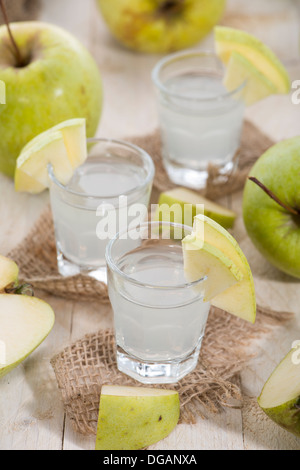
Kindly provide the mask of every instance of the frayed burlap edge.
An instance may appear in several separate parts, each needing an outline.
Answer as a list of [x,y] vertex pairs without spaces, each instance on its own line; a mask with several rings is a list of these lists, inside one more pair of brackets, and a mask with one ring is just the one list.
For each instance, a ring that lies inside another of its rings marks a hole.
[[[257,318],[255,325],[250,324],[213,307],[212,306],[209,316],[198,365],[193,371],[176,384],[159,386],[178,391],[181,405],[180,423],[194,424],[198,417],[205,418],[205,412],[219,412],[225,407],[241,407],[243,400],[239,382],[239,374],[249,360],[254,355],[249,349],[252,339],[257,339],[264,333],[268,333],[276,325],[282,324],[292,319],[294,315],[288,312],[275,312],[267,308],[258,307]],[[75,431],[87,435],[96,433],[101,388],[103,384],[138,386],[142,384],[118,371],[115,358],[115,343],[113,331],[109,328],[87,335],[71,344],[51,359],[51,364],[54,370],[66,414],[70,420]]]

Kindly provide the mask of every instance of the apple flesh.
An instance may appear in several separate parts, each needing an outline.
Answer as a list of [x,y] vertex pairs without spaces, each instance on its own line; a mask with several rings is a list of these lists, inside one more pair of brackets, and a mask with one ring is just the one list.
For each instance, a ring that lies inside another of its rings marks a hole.
[[0,255],[0,292],[1,292],[7,287],[12,284],[13,284],[17,283],[18,279],[19,269],[16,263],[12,260],[6,257]]
[[95,450],[136,450],[144,448],[159,441],[164,438],[174,429],[178,422],[180,413],[180,405],[178,392],[169,390],[141,387],[135,387],[104,385],[101,391],[96,442]]
[[165,220],[167,217],[172,216],[174,222],[192,226],[195,215],[204,212],[204,214],[217,222],[227,229],[233,228],[236,217],[236,213],[200,195],[195,192],[185,188],[178,187],[161,193],[159,199],[157,209],[154,216],[155,220]]
[[258,101],[260,101],[269,96],[277,93],[277,90],[273,83],[264,76],[250,61],[240,54],[236,52],[232,52],[231,56],[226,69],[224,80],[224,85],[228,91],[232,91],[245,84],[240,94],[247,107],[250,106]]
[[188,282],[194,282],[202,278],[207,278],[196,289],[203,289],[203,301],[209,301],[217,295],[242,280],[243,276],[239,268],[222,252],[212,245],[204,241],[197,239],[196,236],[191,235],[184,238],[182,244],[183,250],[184,268],[185,276]]
[[243,278],[230,287],[211,298],[210,303],[215,306],[231,314],[239,317],[253,323],[255,322],[256,314],[256,300],[255,291],[252,273],[248,262],[243,252],[237,242],[227,230],[211,219],[203,215],[197,215],[194,219],[193,234],[200,244],[205,241],[223,253],[240,270]]
[[51,307],[45,302],[34,297],[24,295],[4,294],[0,294],[0,370],[0,377],[4,376],[17,366],[37,348],[50,332],[54,323],[54,313]]
[[214,30],[215,34],[215,45],[217,54],[223,62],[227,65],[233,52],[236,52],[249,61],[268,81],[272,83],[277,93],[288,93],[290,90],[290,79],[286,69],[271,49],[254,36],[242,30],[237,29],[224,26],[216,26]]
[[259,158],[250,171],[249,178],[255,178],[263,184],[267,189],[273,193],[276,197],[286,208],[279,204],[256,184],[249,179],[246,183],[243,195],[243,219],[248,235],[259,252],[274,266],[281,271],[300,279],[300,199],[299,186],[300,164],[300,137],[297,136],[280,142],[271,147]]
[[164,0],[158,1],[138,0],[97,0],[101,13],[111,32],[118,41],[127,47],[137,51],[149,53],[165,53],[182,49],[192,46],[204,38],[219,21],[223,14],[226,4],[226,0]]
[[68,120],[40,134],[30,141],[22,150],[17,159],[15,175],[15,187],[16,191],[25,191],[33,194],[41,192],[49,186],[48,164],[52,165],[54,173],[59,182],[66,185],[73,175],[74,169],[84,162],[87,157],[87,146],[85,128],[85,120],[79,119]]
[[292,348],[289,352],[275,369],[266,382],[258,399],[258,404],[262,409],[275,423],[299,437],[300,437],[300,352],[299,347]]
[[19,48],[23,61],[18,63],[12,48],[6,25],[0,26],[0,79],[6,84],[6,104],[0,105],[0,125],[1,129],[0,150],[0,171],[12,177],[14,173],[16,160],[21,150],[29,141],[42,132],[66,120],[76,118],[86,118],[86,127],[87,137],[92,137],[96,133],[102,109],[102,83],[98,67],[94,59],[82,44],[68,32],[54,25],[36,21],[12,23],[10,27],[15,41]]

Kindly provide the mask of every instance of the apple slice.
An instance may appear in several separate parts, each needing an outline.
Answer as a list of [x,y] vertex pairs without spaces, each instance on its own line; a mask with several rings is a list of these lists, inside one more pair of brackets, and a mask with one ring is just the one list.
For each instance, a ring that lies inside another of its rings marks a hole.
[[203,282],[203,287],[200,283],[200,289],[204,290],[203,301],[209,301],[217,295],[235,284],[239,281],[243,279],[243,275],[238,267],[222,252],[212,245],[191,235],[186,237],[182,242],[184,262],[185,272],[185,276],[188,282],[193,282],[206,277],[208,278]]
[[54,322],[54,313],[51,307],[45,302],[37,298],[24,295],[0,294],[0,377],[4,376],[23,361],[46,337],[52,329]]
[[265,76],[267,80],[273,84],[278,94],[279,93],[288,93],[290,90],[290,78],[284,66],[271,49],[254,36],[241,30],[223,26],[216,26],[214,30],[215,36],[215,46],[217,54],[223,62],[227,65],[233,52],[238,52],[250,62],[261,74]]
[[68,120],[64,121],[56,125],[35,137],[23,148],[23,152],[25,152],[32,146],[43,140],[48,136],[53,133],[57,131],[61,131],[67,151],[69,159],[73,168],[76,168],[80,165],[86,160],[87,156],[86,133],[86,120],[83,118],[75,118]]
[[232,52],[226,71],[224,79],[224,84],[227,90],[231,91],[236,89],[245,82],[247,84],[242,91],[242,97],[246,105],[249,106],[269,96],[277,93],[277,90],[274,84],[255,67],[253,66],[251,62],[239,53],[235,52]]
[[[249,264],[244,254],[235,239],[221,225],[204,215],[200,214],[194,217],[193,235],[198,241],[201,250],[201,243],[206,242],[213,246],[224,254],[240,271],[243,277],[230,287],[210,299],[211,304],[230,313],[253,323],[255,322],[256,312],[256,302],[253,278]],[[190,269],[195,274],[196,265],[192,262],[191,266],[187,265],[184,267],[187,273]],[[199,254],[199,279],[201,276],[201,254]]]
[[144,448],[159,441],[164,438],[174,429],[178,422],[180,413],[180,405],[178,392],[169,390],[141,387],[131,387],[125,386],[103,385],[101,392],[96,443],[95,450],[136,450]]
[[37,136],[25,145],[20,154],[16,162],[15,181],[15,187],[16,191],[22,191],[34,194],[41,192],[48,187],[48,164],[52,164],[54,173],[57,179],[64,185],[68,183],[72,176],[75,169],[85,161],[87,157],[87,150],[85,124],[85,119],[73,119],[64,121],[42,133]]
[[[43,139],[28,147],[27,150],[21,152],[17,160],[15,178],[15,187],[17,191],[24,191],[34,193],[38,191],[41,186],[45,190],[48,186],[48,172],[47,167],[49,163],[53,166],[54,172],[58,180],[63,184],[67,184],[73,174],[73,168],[69,160],[63,137],[61,131],[57,131],[48,135]],[[29,181],[36,181],[38,186],[27,186]],[[25,180],[21,177],[24,173],[31,178]]]
[[266,382],[258,399],[258,404],[262,409],[275,423],[292,433],[300,437],[300,352],[299,346],[291,349],[272,373]]
[[16,263],[12,260],[6,257],[0,255],[0,292],[4,290],[9,285],[17,282],[19,273],[19,269]]
[[[199,213],[202,213],[202,209],[204,209],[204,214],[221,224],[225,228],[232,228],[236,218],[236,213],[222,206],[207,199],[193,191],[181,187],[177,187],[173,189],[162,193],[160,195],[156,212],[154,216],[155,220],[164,220],[164,218],[170,216],[171,211],[172,212],[175,223],[182,223],[186,225],[192,226],[194,216]],[[197,207],[197,205],[201,205],[201,207]]]

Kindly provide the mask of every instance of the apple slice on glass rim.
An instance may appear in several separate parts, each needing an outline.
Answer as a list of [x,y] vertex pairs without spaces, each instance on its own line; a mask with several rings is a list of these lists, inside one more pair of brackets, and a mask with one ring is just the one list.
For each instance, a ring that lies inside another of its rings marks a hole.
[[48,187],[48,164],[53,165],[53,170],[58,180],[63,184],[67,184],[73,175],[75,169],[83,163],[87,157],[87,149],[85,123],[85,119],[71,119],[63,122],[51,128],[37,136],[25,145],[17,159],[15,175],[15,187],[16,191],[22,191],[32,193],[39,193]]
[[227,68],[224,84],[229,91],[247,81],[245,85],[244,95],[247,99],[245,103],[249,105],[270,95],[275,94],[287,94],[290,90],[290,80],[288,72],[282,63],[273,51],[266,45],[256,37],[244,31],[224,26],[217,26],[214,28],[215,46],[216,52],[219,57]]
[[[192,235],[185,238],[182,242],[184,257],[184,267],[187,280],[198,279],[207,276],[210,281],[206,283],[210,290],[204,293],[204,298],[208,297],[211,304],[231,314],[239,317],[253,323],[255,322],[256,312],[256,301],[254,285],[251,269],[245,256],[237,242],[228,231],[215,221],[204,215],[195,215]],[[211,261],[206,251],[208,246],[210,247],[209,254]],[[190,255],[189,250],[194,250]],[[230,275],[236,277],[230,279]],[[206,290],[205,281],[203,285]]]

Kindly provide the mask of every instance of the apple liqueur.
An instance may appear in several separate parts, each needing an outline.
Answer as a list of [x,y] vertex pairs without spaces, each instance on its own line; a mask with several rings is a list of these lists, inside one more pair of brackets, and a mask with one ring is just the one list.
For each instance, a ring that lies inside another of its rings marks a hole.
[[[212,165],[223,168],[225,173],[232,169],[232,158],[239,146],[244,110],[244,105],[242,101],[229,96],[223,100],[217,98],[228,94],[220,77],[208,77],[191,74],[186,74],[169,79],[165,84],[169,91],[171,98],[160,102],[159,109],[163,146],[163,156],[166,167],[173,180],[180,184],[184,182],[193,187],[201,186],[201,177],[206,181],[208,165]],[[184,96],[184,104],[181,100],[178,96]]]
[[[85,270],[93,272],[94,268],[96,278],[98,266],[105,266],[105,249],[107,243],[123,225],[131,222],[136,216],[133,205],[138,204],[138,208],[145,207],[146,212],[151,186],[144,187],[142,191],[133,191],[142,184],[145,178],[145,169],[120,157],[111,154],[110,158],[95,157],[87,159],[85,163],[77,169],[65,189],[68,194],[72,196],[72,203],[57,191],[51,191],[51,203],[54,216],[57,245],[57,251],[64,260],[63,267],[66,275],[72,275]],[[122,194],[129,194],[124,198]]]
[[[114,318],[118,351],[118,365],[121,370],[125,369],[128,373],[128,356],[138,358],[141,364],[164,364],[167,370],[182,362],[177,371],[178,377],[185,372],[185,368],[192,367],[187,358],[197,361],[207,320],[210,304],[204,303],[201,293],[190,288],[175,288],[186,283],[184,272],[182,248],[180,244],[159,243],[155,240],[148,240],[145,246],[132,250],[123,256],[118,262],[118,267],[125,275],[129,275],[133,282],[129,283],[109,282],[109,294],[114,312]],[[153,372],[157,384],[161,378]],[[148,383],[151,383],[151,372],[149,372]],[[135,376],[134,367],[129,375]],[[155,286],[164,286],[164,289],[156,289]],[[151,286],[148,290],[140,286]],[[166,380],[162,373],[161,381]]]

